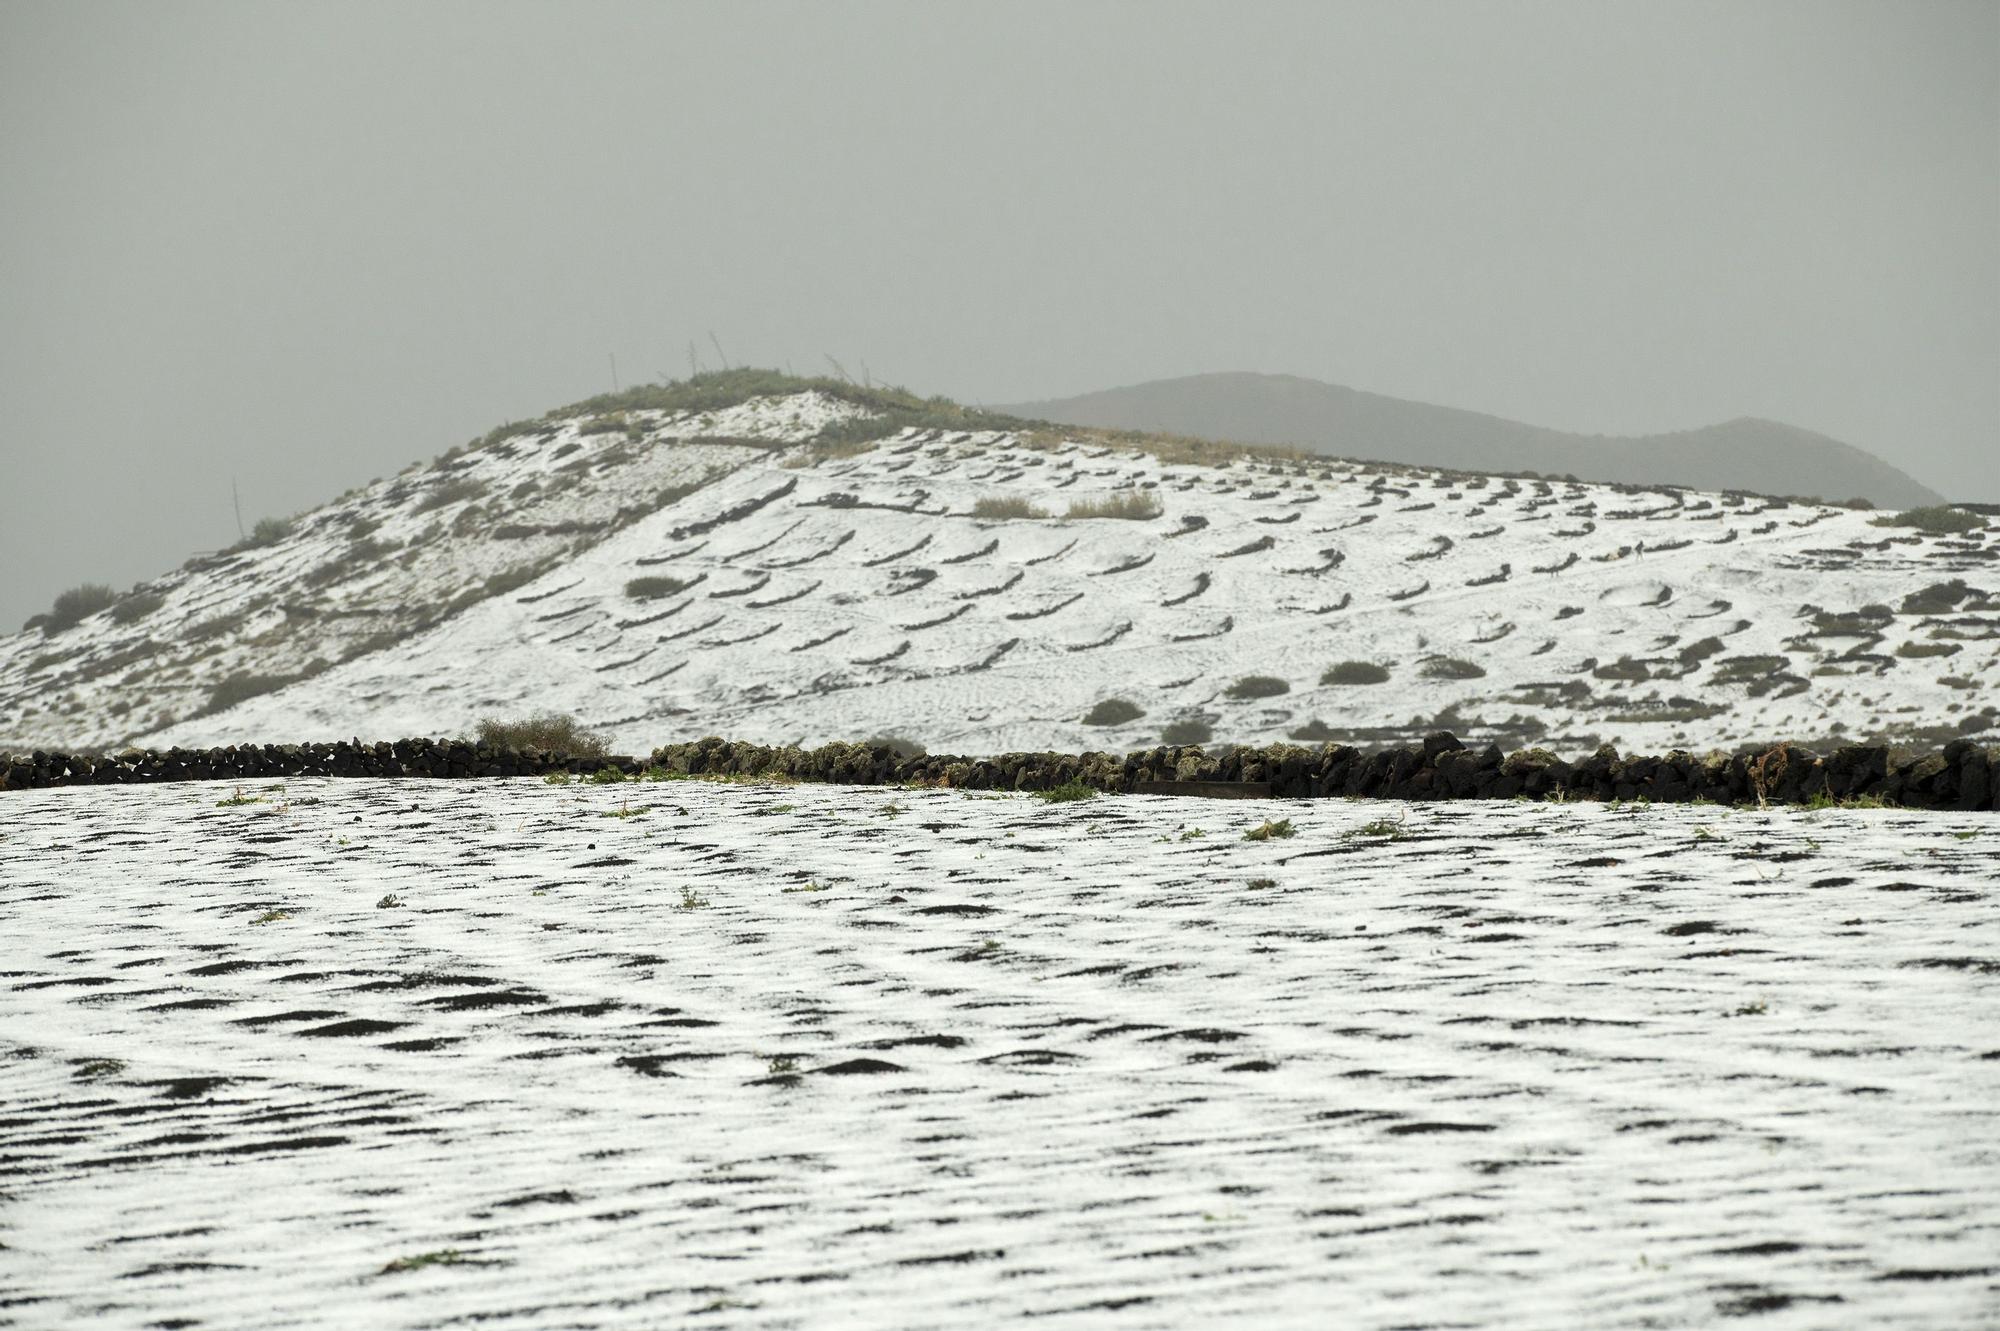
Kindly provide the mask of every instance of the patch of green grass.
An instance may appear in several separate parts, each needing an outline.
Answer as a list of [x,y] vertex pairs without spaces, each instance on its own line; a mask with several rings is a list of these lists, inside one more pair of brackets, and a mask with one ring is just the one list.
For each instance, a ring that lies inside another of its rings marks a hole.
[[291,918],[290,912],[274,909],[265,912],[250,922],[254,925],[262,925],[279,922]]
[[1072,780],[1052,788],[1033,792],[1034,796],[1048,803],[1072,802],[1093,799],[1100,793],[1095,789],[1077,780]]
[[606,766],[591,774],[587,779],[588,784],[599,785],[619,784],[628,780],[627,774],[619,768]]
[[77,1079],[92,1080],[116,1075],[124,1071],[126,1065],[124,1061],[112,1058],[87,1060],[79,1066],[74,1074]]
[[1838,798],[1834,797],[1824,790],[1819,790],[1809,797],[1804,806],[1808,811],[1866,809],[1881,809],[1889,807],[1880,796],[1869,794]]
[[1345,834],[1348,838],[1359,837],[1379,837],[1391,840],[1401,840],[1407,835],[1403,823],[1400,819],[1381,818],[1370,822]]
[[1289,819],[1274,821],[1267,821],[1257,827],[1245,830],[1242,839],[1257,841],[1290,838],[1296,835],[1296,831]]
[[246,795],[239,785],[231,797],[216,802],[217,807],[235,807],[266,802],[260,796]]
[[393,893],[389,893],[380,898],[376,904],[376,909],[390,909],[403,907],[405,903]]
[[385,1275],[400,1274],[436,1266],[465,1264],[471,1260],[457,1249],[443,1249],[395,1259],[384,1265],[379,1274]]
[[1188,718],[1169,723],[1161,732],[1161,740],[1164,745],[1176,747],[1204,745],[1214,738],[1212,725],[1198,719]]
[[653,806],[642,806],[636,809],[629,806],[629,802],[625,802],[618,809],[599,812],[599,816],[605,818],[628,819],[642,816],[650,812]]
[[812,880],[802,885],[793,885],[781,889],[781,894],[810,893],[822,892],[828,890],[828,885],[821,883],[816,880]]
[[680,894],[680,902],[678,909],[685,911],[691,911],[708,907],[710,903],[708,899],[696,893],[690,887],[682,886]]

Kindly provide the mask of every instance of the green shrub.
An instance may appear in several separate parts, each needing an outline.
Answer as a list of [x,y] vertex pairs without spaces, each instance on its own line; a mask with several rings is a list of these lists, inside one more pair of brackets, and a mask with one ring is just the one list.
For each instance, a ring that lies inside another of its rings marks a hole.
[[1093,726],[1112,726],[1124,724],[1145,716],[1145,711],[1126,699],[1110,698],[1099,701],[1082,717],[1082,724]]
[[542,563],[534,563],[496,572],[485,580],[481,588],[484,596],[495,596],[516,590],[536,580],[546,570]]
[[1296,835],[1296,830],[1289,819],[1274,821],[1267,821],[1258,827],[1246,830],[1242,839],[1262,841],[1290,838]]
[[117,601],[110,609],[110,619],[118,625],[129,625],[155,612],[164,604],[165,598],[163,594],[151,592],[135,592]]
[[992,519],[1041,519],[1049,516],[1046,511],[1019,497],[984,497],[975,502],[972,512],[974,517]]
[[267,675],[242,673],[225,678],[212,687],[203,714],[214,714],[252,698],[277,691],[303,677],[299,675]]
[[1980,515],[1945,504],[1917,508],[1872,519],[1870,524],[1880,527],[1901,527],[1912,528],[1931,535],[1958,534],[1980,529],[1985,526],[1985,519]]
[[1286,680],[1269,676],[1250,675],[1240,678],[1228,687],[1224,695],[1233,700],[1248,700],[1282,695],[1290,692],[1290,685]]
[[1200,719],[1188,718],[1171,722],[1162,730],[1162,743],[1172,746],[1206,745],[1213,737],[1213,727]]
[[1066,519],[1084,519],[1103,518],[1133,520],[1146,520],[1160,517],[1163,511],[1161,503],[1157,496],[1149,492],[1127,492],[1099,500],[1080,500],[1071,503],[1065,515]]
[[244,549],[267,547],[281,541],[291,533],[293,523],[288,519],[265,517],[256,523],[250,535],[235,548]]
[[907,738],[892,734],[879,734],[866,741],[870,747],[888,747],[897,759],[910,759],[923,757],[928,754],[925,746]]
[[653,600],[677,595],[690,584],[683,580],[665,576],[644,576],[629,580],[624,587],[628,598],[636,600]]
[[48,632],[61,632],[73,627],[86,617],[111,607],[117,602],[118,597],[109,586],[101,584],[85,584],[62,592],[56,597],[51,609],[42,619],[42,627]]
[[1371,662],[1357,661],[1346,661],[1333,666],[1323,673],[1320,679],[1321,685],[1371,685],[1389,681],[1390,673],[1385,667]]
[[422,498],[414,507],[413,512],[421,514],[452,504],[480,498],[488,491],[485,483],[470,477],[454,476],[443,480],[429,488]]
[[575,758],[600,759],[609,755],[609,745],[602,737],[583,730],[573,716],[553,713],[545,713],[523,720],[510,721],[492,718],[481,719],[475,737],[480,744],[519,752],[531,748]]
[[1948,642],[1925,642],[1907,641],[1898,646],[1895,655],[1900,658],[1909,659],[1948,656],[1957,654],[1962,648],[1958,643]]
[[1487,675],[1485,669],[1475,663],[1456,658],[1439,656],[1430,658],[1424,662],[1420,669],[1421,677],[1436,680],[1464,680],[1481,678]]
[[223,614],[201,621],[187,629],[183,637],[184,645],[191,645],[210,641],[230,632],[238,626],[239,620],[235,615]]
[[1288,737],[1295,742],[1312,743],[1323,743],[1336,739],[1338,732],[1316,717],[1303,726],[1291,732]]
[[1054,788],[1033,792],[1035,796],[1048,803],[1081,801],[1095,798],[1099,792],[1079,781],[1073,779]]
[[1622,657],[1615,661],[1597,666],[1591,671],[1595,678],[1607,680],[1637,682],[1650,678],[1649,668],[1642,662],[1626,657]]

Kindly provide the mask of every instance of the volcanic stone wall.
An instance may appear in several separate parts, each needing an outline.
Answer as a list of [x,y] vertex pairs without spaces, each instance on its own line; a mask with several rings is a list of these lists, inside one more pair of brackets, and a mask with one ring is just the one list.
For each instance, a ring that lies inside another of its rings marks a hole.
[[1470,749],[1441,731],[1414,746],[1365,752],[1348,746],[1161,747],[1125,754],[1015,753],[986,758],[904,754],[886,743],[836,743],[805,751],[711,738],[657,748],[647,761],[627,756],[591,758],[534,749],[512,750],[452,739],[129,751],[113,755],[38,753],[0,758],[0,790],[204,779],[255,781],[307,776],[458,779],[614,772],[621,776],[761,776],[840,784],[916,784],[980,790],[1035,791],[1075,783],[1112,793],[1200,783],[1289,798],[1352,796],[1417,800],[1478,799],[1707,801],[1732,805],[1857,800],[1914,808],[2000,811],[2000,754],[1960,739],[1937,753],[1910,755],[1879,746],[1850,746],[1820,752],[1783,743],[1762,753],[1620,757],[1609,745],[1574,763],[1543,750]]

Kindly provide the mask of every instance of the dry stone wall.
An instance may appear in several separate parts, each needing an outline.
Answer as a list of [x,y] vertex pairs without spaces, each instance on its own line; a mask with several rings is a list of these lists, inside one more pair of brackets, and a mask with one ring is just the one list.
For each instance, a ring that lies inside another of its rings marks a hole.
[[1440,731],[1416,746],[1365,751],[1348,746],[1160,747],[1124,754],[1015,753],[983,758],[903,754],[887,743],[835,743],[808,750],[710,738],[658,748],[648,757],[586,758],[534,749],[517,751],[450,738],[130,751],[114,754],[30,753],[0,759],[0,790],[182,780],[268,780],[307,776],[458,779],[614,772],[633,777],[651,770],[675,776],[764,776],[812,782],[872,785],[914,784],[978,790],[1038,791],[1075,783],[1113,794],[1159,783],[1250,783],[1287,798],[1504,799],[1804,804],[1819,800],[1866,801],[1911,808],[2000,811],[2000,753],[1961,739],[1932,754],[1910,754],[1878,746],[1841,747],[1822,752],[1782,743],[1760,753],[1620,757],[1609,745],[1573,762],[1545,750],[1471,749]]

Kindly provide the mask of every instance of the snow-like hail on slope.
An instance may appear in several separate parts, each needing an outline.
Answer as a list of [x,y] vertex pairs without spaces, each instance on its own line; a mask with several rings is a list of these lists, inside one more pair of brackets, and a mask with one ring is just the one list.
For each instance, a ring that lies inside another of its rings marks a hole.
[[316,780],[277,790],[197,784],[10,793],[0,875],[7,976],[0,984],[0,1325],[244,1327],[991,1327],[1039,1312],[1072,1326],[1695,1328],[1757,1313],[1760,1324],[1970,1331],[1999,1309],[2000,843],[1992,816],[1582,805],[1205,802],[1125,796],[1050,806],[1032,798],[889,789]]
[[[176,744],[466,733],[482,718],[550,709],[574,713],[627,753],[706,734],[801,744],[896,733],[940,751],[1146,747],[1174,720],[1208,723],[1219,739],[1389,741],[1444,727],[1473,742],[1693,750],[1784,738],[1936,737],[1989,724],[2000,644],[1994,528],[1945,537],[1871,525],[1871,514],[1747,496],[1474,476],[1328,460],[1185,465],[1085,438],[908,430],[858,454],[825,456],[800,443],[851,405],[810,395],[756,401],[703,419],[659,416],[611,433],[580,417],[364,493],[317,515],[286,543],[186,580],[140,628],[154,643],[201,635],[213,615],[287,624],[283,661],[240,633],[223,653],[165,672],[94,620],[60,640],[79,683],[36,693],[23,640],[0,651],[1,741],[49,737],[71,722],[89,740]],[[191,700],[233,672],[258,674],[272,691],[214,710],[120,721],[107,653],[156,691],[183,677]],[[406,549],[317,608],[296,606],[283,588],[338,559],[354,523],[380,521],[371,537]],[[1074,500],[1155,499],[1161,515],[1143,520],[1063,516]],[[1329,666],[1351,659],[1387,667],[1388,684],[1322,683]],[[1118,727],[1082,724],[1093,704],[1116,695],[1145,713]],[[1009,520],[975,516],[978,500],[1016,498],[1053,515]],[[1245,675],[1282,679],[1286,694],[1231,696]],[[395,623],[397,607],[444,605],[457,612]]]

